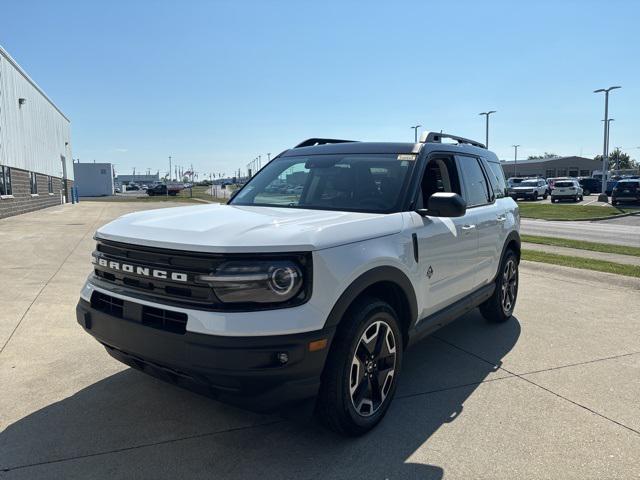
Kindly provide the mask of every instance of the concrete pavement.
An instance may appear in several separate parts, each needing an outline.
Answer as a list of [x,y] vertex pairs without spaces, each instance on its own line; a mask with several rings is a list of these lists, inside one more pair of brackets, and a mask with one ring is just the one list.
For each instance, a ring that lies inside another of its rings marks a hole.
[[0,478],[243,478],[381,478],[506,478],[637,478],[640,474],[640,382],[639,294],[635,283],[617,283],[612,275],[568,275],[565,268],[523,263],[520,294],[514,320],[500,325],[488,324],[474,311],[407,352],[396,400],[379,429],[360,439],[344,439],[322,429],[307,417],[286,418],[248,413],[164,383],[117,363],[75,323],[74,309],[80,287],[91,268],[89,261],[95,228],[110,219],[132,210],[170,206],[153,204],[83,202],[75,206],[58,207],[0,221],[0,410]]

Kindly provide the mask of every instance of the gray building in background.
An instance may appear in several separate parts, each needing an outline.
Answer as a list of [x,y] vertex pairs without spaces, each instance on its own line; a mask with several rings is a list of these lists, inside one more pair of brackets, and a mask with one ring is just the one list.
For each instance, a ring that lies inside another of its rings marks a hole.
[[73,163],[74,169],[75,187],[76,185],[79,197],[109,196],[114,194],[114,176],[113,165],[109,163],[77,163]]
[[135,183],[140,185],[145,184],[149,185],[159,181],[159,173],[147,175],[146,174],[126,175],[116,175],[116,182],[122,185],[126,185],[130,183]]
[[576,156],[568,156],[543,159],[515,161],[502,161],[501,163],[504,171],[507,178],[516,176],[521,177],[535,177],[537,176],[545,178],[562,177],[566,176],[571,177],[587,177],[591,176],[595,170],[601,171],[602,161]]

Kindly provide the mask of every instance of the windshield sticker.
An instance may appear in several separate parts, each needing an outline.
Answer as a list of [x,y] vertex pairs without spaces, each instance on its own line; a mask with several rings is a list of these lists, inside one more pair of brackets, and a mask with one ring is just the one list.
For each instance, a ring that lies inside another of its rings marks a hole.
[[399,160],[404,160],[415,161],[416,157],[416,155],[412,154],[399,154],[397,158]]

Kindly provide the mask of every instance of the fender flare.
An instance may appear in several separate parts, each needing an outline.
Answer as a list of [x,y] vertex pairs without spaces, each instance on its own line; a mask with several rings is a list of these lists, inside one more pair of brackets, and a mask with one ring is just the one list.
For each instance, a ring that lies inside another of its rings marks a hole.
[[497,272],[494,277],[494,281],[496,280],[498,275],[509,245],[514,241],[516,245],[516,254],[518,258],[518,262],[520,262],[521,254],[521,241],[520,237],[519,232],[514,230],[509,233],[503,245]]
[[409,308],[410,321],[409,328],[414,324],[417,317],[418,309],[416,295],[411,281],[400,269],[390,266],[380,266],[367,271],[355,279],[345,290],[334,305],[325,322],[325,328],[337,326],[343,317],[348,308],[357,297],[369,287],[379,282],[391,282],[397,285],[402,291],[406,297]]

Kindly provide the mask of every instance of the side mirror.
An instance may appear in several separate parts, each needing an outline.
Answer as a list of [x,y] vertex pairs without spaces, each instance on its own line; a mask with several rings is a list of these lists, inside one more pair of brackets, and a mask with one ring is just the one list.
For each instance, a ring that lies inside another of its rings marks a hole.
[[422,216],[449,217],[460,217],[465,215],[466,211],[466,203],[458,193],[442,192],[438,192],[429,197],[427,204],[428,209],[419,209],[415,211]]

